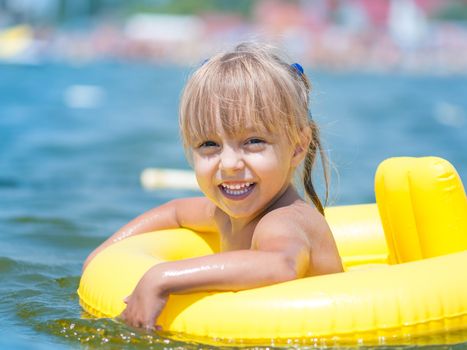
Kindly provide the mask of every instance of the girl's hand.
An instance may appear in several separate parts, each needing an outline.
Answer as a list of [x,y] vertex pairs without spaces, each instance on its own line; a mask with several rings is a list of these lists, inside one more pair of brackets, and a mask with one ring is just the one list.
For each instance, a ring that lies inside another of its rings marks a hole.
[[122,312],[121,317],[125,323],[133,327],[142,328],[149,330],[156,330],[155,322],[161,313],[168,299],[168,295],[165,295],[159,287],[156,270],[152,268],[143,276],[130,296],[129,296],[124,300],[127,305],[126,309]]

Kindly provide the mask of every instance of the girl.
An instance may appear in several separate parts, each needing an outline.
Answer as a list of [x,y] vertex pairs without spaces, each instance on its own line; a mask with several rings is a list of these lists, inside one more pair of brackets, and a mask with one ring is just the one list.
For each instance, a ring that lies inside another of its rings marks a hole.
[[[203,291],[235,291],[263,286],[308,276],[342,272],[342,264],[331,232],[324,218],[323,207],[311,183],[311,170],[318,150],[325,163],[315,122],[309,119],[308,108],[309,83],[300,65],[288,65],[271,47],[244,42],[231,51],[218,54],[201,66],[188,81],[181,99],[180,126],[185,148],[194,168],[199,186],[205,197],[174,200],[147,212],[124,226],[94,251],[87,259],[84,266],[103,248],[128,236],[161,229],[184,227],[203,232],[220,232],[222,253],[155,265],[143,276],[130,296],[126,298],[127,307],[122,314],[123,320],[131,326],[152,329],[170,294]],[[291,183],[294,172],[304,159],[303,185],[314,206],[305,203]]]

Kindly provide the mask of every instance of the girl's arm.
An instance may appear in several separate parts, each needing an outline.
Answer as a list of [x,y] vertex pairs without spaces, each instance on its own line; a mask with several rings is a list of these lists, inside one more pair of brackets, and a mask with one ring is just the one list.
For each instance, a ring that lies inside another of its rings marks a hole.
[[235,291],[263,286],[303,277],[307,274],[310,262],[310,247],[307,238],[299,232],[292,234],[275,234],[283,225],[276,226],[275,231],[270,231],[266,239],[256,240],[256,248],[227,252],[196,258],[164,263],[153,266],[142,278],[131,295],[126,299],[127,307],[121,315],[125,322],[132,326],[152,329],[170,294],[180,294],[201,291],[222,291],[226,290]]
[[108,246],[125,238],[135,235],[156,230],[184,227],[203,232],[210,232],[215,231],[214,214],[214,205],[207,199],[203,197],[189,198],[172,200],[158,207],[152,209],[139,216],[121,228],[100,245],[88,256],[83,265],[83,271],[92,259],[102,250]]

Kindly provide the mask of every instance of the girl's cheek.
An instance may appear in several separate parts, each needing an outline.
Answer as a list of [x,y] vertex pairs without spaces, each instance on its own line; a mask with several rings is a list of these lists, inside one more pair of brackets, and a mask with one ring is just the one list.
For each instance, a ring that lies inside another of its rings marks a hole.
[[206,172],[212,169],[215,165],[215,157],[199,157],[199,156],[194,159],[194,167],[195,171],[204,172]]
[[194,161],[194,168],[197,179],[200,186],[206,185],[210,183],[215,177],[216,171],[217,173],[216,163],[214,159],[199,159]]
[[249,155],[248,160],[248,164],[252,164],[254,167],[259,169],[262,168],[267,169],[273,167],[273,168],[277,167],[277,164],[281,161],[275,152],[265,152],[261,153],[254,153]]

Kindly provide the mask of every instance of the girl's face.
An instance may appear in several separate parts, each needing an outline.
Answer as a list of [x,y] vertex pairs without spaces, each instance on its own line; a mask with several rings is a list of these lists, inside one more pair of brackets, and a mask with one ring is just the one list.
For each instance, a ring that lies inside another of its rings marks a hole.
[[228,136],[223,132],[212,135],[206,139],[202,140],[193,147],[193,164],[199,185],[204,194],[231,218],[253,219],[284,193],[290,183],[292,173],[302,158],[296,148],[292,146],[285,135],[268,133],[252,129],[247,129],[238,135]]

